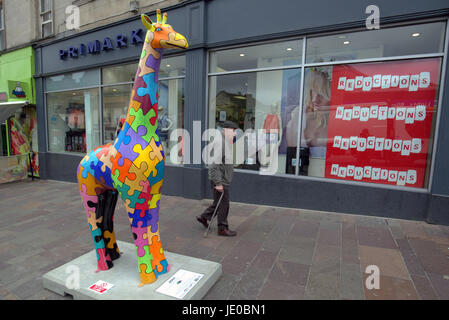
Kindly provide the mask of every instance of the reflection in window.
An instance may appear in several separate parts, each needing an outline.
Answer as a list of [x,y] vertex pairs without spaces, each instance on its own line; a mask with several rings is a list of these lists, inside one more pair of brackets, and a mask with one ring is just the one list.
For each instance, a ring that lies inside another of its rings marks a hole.
[[63,74],[62,75],[52,76],[45,78],[45,87],[46,91],[53,91],[69,89],[86,88],[84,87],[99,86],[99,69],[83,71]]
[[[160,80],[159,83],[158,118],[158,132],[161,143],[162,143],[167,163],[171,163],[170,155],[171,149],[179,142],[175,141],[170,141],[170,134],[176,129],[180,129],[184,128],[184,79],[173,79],[171,80]],[[174,150],[178,152],[179,161],[182,165],[182,154],[183,150]]]
[[102,89],[103,95],[103,118],[104,138],[104,142],[107,143],[112,141],[116,138],[118,129],[121,129],[121,124],[122,126],[127,113],[132,87],[131,83],[126,85],[112,86],[105,87]]
[[210,73],[223,72],[239,70],[263,68],[280,67],[291,65],[297,65],[301,64],[302,50],[302,40],[293,40],[295,41],[290,41],[253,46],[211,52],[210,57]]
[[355,32],[307,39],[306,58],[306,63],[312,63],[361,59],[395,56],[434,53],[443,52],[445,23],[443,22],[436,23],[426,24],[366,31]]
[[116,84],[120,83],[133,82],[137,69],[138,63],[131,63],[129,64],[119,65],[115,66],[102,68],[102,84]]
[[177,56],[173,57],[163,58],[160,65],[160,68],[158,76],[159,78],[160,79],[172,77],[176,77],[185,76],[185,56]]
[[92,151],[94,148],[100,145],[99,127],[99,96],[98,89],[87,89],[85,90],[77,90],[54,93],[47,93],[48,135],[49,151],[56,152],[77,152],[84,153]]

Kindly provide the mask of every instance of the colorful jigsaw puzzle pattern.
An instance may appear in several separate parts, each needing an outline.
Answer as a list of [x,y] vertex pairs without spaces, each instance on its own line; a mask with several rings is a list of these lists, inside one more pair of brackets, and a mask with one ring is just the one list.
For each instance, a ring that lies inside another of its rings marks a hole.
[[148,16],[142,14],[142,21],[148,31],[147,32],[134,82],[126,120],[115,141],[95,149],[84,157],[78,167],[77,175],[80,192],[97,254],[97,271],[110,269],[113,265],[112,261],[120,257],[113,228],[113,213],[118,194],[123,201],[128,215],[137,253],[138,269],[140,277],[140,286],[154,282],[160,274],[168,272],[170,267],[164,255],[159,233],[159,206],[165,166],[165,156],[157,133],[158,103],[158,74],[163,48],[187,48],[188,44],[183,36],[175,32],[171,26],[166,23],[166,13],[161,20],[160,10],[157,10],[157,22],[153,23]]

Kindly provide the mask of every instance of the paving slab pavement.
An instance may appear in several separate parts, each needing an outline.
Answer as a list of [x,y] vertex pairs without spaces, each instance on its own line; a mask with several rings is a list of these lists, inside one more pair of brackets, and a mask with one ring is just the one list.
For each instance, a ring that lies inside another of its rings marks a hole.
[[[207,238],[203,238],[204,227],[194,220],[212,201],[208,200],[199,201],[180,197],[162,195],[160,206],[160,228],[162,244],[166,251],[221,263],[223,274],[203,299],[210,300],[251,300],[264,299],[283,300],[320,299],[355,300],[388,299],[449,299],[449,226],[429,225],[425,222],[373,217],[236,203],[231,202],[229,219],[230,227],[239,233],[232,239],[216,235],[216,226],[212,227]],[[0,299],[23,299],[44,300],[71,299],[70,295],[63,297],[43,288],[42,275],[92,250],[93,242],[76,184],[49,180],[26,180],[0,185]],[[124,207],[119,200],[114,217],[114,226],[117,240],[133,243],[133,239]],[[364,271],[374,264],[379,270],[379,288],[368,289],[366,283],[374,283],[371,274]]]

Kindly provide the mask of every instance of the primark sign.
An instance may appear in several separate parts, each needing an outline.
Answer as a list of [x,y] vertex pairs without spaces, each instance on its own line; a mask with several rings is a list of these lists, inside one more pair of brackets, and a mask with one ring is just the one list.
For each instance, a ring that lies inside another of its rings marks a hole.
[[118,34],[113,37],[106,37],[101,40],[95,40],[85,43],[81,43],[77,46],[72,46],[68,48],[63,48],[59,49],[59,60],[75,59],[81,56],[94,55],[113,50],[116,48],[126,48],[129,43],[136,45],[144,42],[142,38],[143,30],[139,28],[140,29],[132,30],[128,36],[123,34]]

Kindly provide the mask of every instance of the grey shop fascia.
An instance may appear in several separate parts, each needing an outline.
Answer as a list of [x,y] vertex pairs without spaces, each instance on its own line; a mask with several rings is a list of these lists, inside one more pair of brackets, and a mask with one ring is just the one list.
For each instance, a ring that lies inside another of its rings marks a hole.
[[[128,46],[128,37],[123,34],[118,34],[112,39],[109,37],[105,37],[102,41],[98,40],[91,41],[86,43],[81,43],[78,47],[72,46],[67,49],[59,49],[59,60],[65,60],[68,58],[77,58],[80,56],[85,56],[91,54],[91,55],[98,54],[103,51],[114,50],[113,42],[116,48],[124,48]],[[129,42],[134,45],[140,44],[144,42],[142,38],[142,32],[143,30],[139,28],[130,32],[129,38]]]

